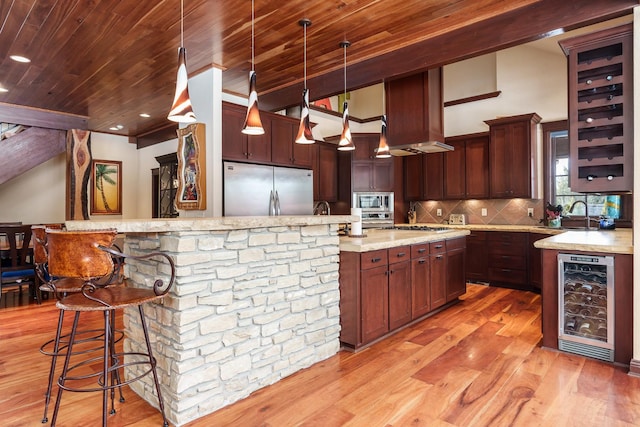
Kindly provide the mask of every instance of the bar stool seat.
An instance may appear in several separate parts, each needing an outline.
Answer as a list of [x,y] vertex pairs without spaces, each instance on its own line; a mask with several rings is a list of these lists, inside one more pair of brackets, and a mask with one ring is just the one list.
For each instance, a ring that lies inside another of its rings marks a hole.
[[[62,372],[58,381],[58,392],[51,425],[55,426],[60,407],[63,391],[102,391],[103,395],[102,425],[107,426],[108,401],[109,391],[111,396],[111,413],[115,413],[114,404],[114,388],[131,383],[151,373],[153,377],[160,411],[164,421],[163,425],[168,426],[156,368],[156,360],[153,354],[143,309],[144,304],[162,300],[171,288],[175,279],[175,268],[172,258],[165,253],[157,252],[139,256],[127,255],[115,250],[96,241],[95,232],[68,232],[51,230],[47,232],[49,271],[53,276],[73,277],[82,279],[84,283],[79,293],[71,293],[58,300],[56,305],[61,310],[75,313]],[[117,352],[114,348],[113,330],[114,312],[128,307],[137,307],[146,345],[146,351]],[[104,312],[103,351],[101,356],[87,359],[79,359],[73,349],[78,331],[78,320],[81,312]],[[105,277],[113,267],[113,258],[134,260],[139,263],[144,263],[146,269],[155,267],[159,278],[155,279],[152,289],[135,287],[126,280],[123,286],[103,287],[100,280]],[[119,370],[135,365],[143,368],[135,371],[134,376],[124,381],[120,381]],[[102,362],[102,371],[85,373],[81,369],[98,362]],[[84,249],[78,251],[78,245]],[[75,358],[72,365],[71,358]],[[168,266],[168,272],[164,265]]]

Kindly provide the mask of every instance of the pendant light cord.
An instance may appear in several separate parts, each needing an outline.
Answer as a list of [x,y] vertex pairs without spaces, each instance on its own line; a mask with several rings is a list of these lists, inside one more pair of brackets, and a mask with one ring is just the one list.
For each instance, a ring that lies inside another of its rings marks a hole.
[[251,17],[251,70],[254,71],[254,19],[254,0],[252,0]]
[[181,0],[181,47],[184,47],[184,28],[183,23],[184,5],[184,0]]
[[344,79],[344,88],[345,102],[346,100],[346,83],[347,79],[346,60],[346,56],[347,44],[345,43],[343,47],[344,55],[343,54],[343,59]]
[[307,45],[306,41],[307,39],[307,24],[303,24],[304,30],[304,54],[303,58],[304,66],[304,88],[307,89],[307,82],[306,84],[307,76],[306,64],[307,60],[307,51],[306,53]]

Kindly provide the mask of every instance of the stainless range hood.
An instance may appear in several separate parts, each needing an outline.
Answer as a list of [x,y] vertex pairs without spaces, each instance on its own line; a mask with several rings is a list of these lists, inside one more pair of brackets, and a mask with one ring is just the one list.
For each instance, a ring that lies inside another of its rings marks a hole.
[[445,143],[436,141],[428,141],[426,142],[416,143],[389,147],[390,154],[394,156],[404,156],[427,153],[431,153],[453,151],[454,147]]

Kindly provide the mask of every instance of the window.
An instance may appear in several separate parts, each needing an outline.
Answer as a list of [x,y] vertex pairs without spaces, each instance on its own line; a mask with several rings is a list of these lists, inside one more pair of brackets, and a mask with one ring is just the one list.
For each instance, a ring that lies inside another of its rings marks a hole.
[[[563,206],[564,216],[585,217],[585,204],[588,205],[588,212],[591,217],[605,216],[617,219],[621,218],[621,196],[616,195],[589,194],[572,192],[569,186],[569,142],[566,122],[556,122],[548,124],[543,124],[543,131],[545,140],[546,156],[545,175],[547,179],[545,185],[545,192],[548,202],[555,206],[559,205]],[[573,212],[569,212],[571,206],[578,201],[585,202],[575,205]]]

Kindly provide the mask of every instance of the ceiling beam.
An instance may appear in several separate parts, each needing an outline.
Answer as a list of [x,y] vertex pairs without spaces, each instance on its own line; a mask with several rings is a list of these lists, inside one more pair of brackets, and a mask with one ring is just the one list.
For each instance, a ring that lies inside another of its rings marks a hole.
[[5,103],[0,103],[0,121],[7,123],[44,128],[62,130],[79,129],[86,130],[88,125],[88,117],[84,116],[48,110]]
[[[637,0],[605,0],[575,1],[540,0],[540,1],[507,14],[501,15],[412,45],[383,55],[348,66],[349,88],[353,90],[405,75],[412,74],[436,67],[540,39],[559,29],[567,31],[626,15],[632,13],[632,9],[639,4]],[[261,110],[275,111],[294,106],[300,103],[302,95],[302,84],[297,84],[274,91],[259,94]],[[342,93],[343,89],[343,70],[339,69],[321,76],[308,79],[307,83],[312,99],[320,99]]]

